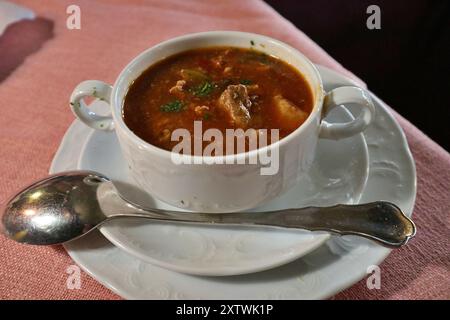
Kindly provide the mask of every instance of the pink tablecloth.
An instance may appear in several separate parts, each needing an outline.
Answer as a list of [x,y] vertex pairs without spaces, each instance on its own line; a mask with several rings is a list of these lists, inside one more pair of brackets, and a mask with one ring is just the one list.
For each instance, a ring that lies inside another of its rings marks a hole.
[[[52,158],[64,133],[74,118],[68,107],[68,98],[75,85],[82,80],[95,78],[112,82],[125,64],[139,52],[163,40],[189,32],[226,29],[262,33],[282,40],[298,48],[314,61],[346,74],[352,76],[304,34],[262,2],[255,0],[217,1],[157,0],[153,1],[81,0],[75,1],[81,8],[81,30],[67,30],[66,25],[66,7],[74,1],[52,0],[22,0],[16,1],[34,10],[38,16],[54,21],[54,37],[45,43],[0,84],[0,196],[2,200],[24,184],[46,175]],[[382,286],[380,290],[367,290],[364,280],[334,297],[340,299],[373,299],[450,298],[450,155],[403,118],[397,117],[406,134],[417,164],[418,192],[414,216],[418,229],[418,235],[408,246],[392,253],[382,265]],[[68,290],[66,284],[66,268],[73,263],[62,247],[36,247],[19,245],[0,236],[0,299],[42,299],[118,299],[119,297],[83,273],[81,290]],[[0,60],[5,52],[0,52]],[[2,48],[9,48],[3,43]]]

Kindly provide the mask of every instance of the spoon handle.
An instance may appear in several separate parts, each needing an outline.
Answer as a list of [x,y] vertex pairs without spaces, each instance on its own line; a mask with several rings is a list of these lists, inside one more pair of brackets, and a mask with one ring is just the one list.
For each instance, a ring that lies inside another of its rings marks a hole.
[[313,231],[324,231],[340,235],[356,235],[370,239],[390,248],[396,248],[405,244],[409,239],[415,235],[416,229],[414,223],[394,204],[383,201],[355,205],[337,205],[330,207],[309,207],[276,211],[227,213],[220,214],[214,213],[192,213],[141,208],[127,203],[120,211],[119,206],[111,207],[107,210],[115,213],[108,218],[129,217],[136,217],[147,218],[162,221],[171,221],[191,223],[250,226],[262,226],[301,229]]

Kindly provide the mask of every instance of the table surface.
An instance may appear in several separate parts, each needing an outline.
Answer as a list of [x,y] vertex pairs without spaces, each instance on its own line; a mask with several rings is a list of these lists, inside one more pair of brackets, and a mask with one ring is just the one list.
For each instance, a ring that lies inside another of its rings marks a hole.
[[[135,0],[130,1],[110,0],[78,0],[77,4],[81,9],[81,30],[70,30],[66,28],[67,8],[73,2],[62,0],[15,0],[15,2],[32,9],[38,17],[35,21],[25,21],[9,27],[0,39],[0,177],[0,201],[4,200],[22,186],[46,175],[51,161],[64,133],[74,118],[68,106],[68,97],[77,83],[86,79],[96,78],[112,83],[117,75],[132,57],[161,41],[186,33],[213,30],[238,30],[264,34],[281,40],[297,48],[312,60],[358,80],[355,76],[340,65],[303,33],[260,0],[237,1]],[[333,297],[337,299],[450,299],[450,155],[411,124],[393,111],[405,133],[416,162],[418,181],[417,198],[413,216],[418,228],[417,236],[404,248],[393,251],[381,265],[382,284],[380,290],[368,290],[365,279]],[[82,274],[80,291],[67,289],[67,268],[74,263],[61,246],[49,247],[38,247],[21,245],[0,236],[0,299],[121,299],[86,274]]]

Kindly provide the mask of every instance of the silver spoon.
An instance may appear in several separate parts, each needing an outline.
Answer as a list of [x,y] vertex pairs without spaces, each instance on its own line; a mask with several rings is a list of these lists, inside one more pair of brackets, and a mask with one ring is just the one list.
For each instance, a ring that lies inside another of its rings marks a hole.
[[367,238],[392,248],[400,247],[416,234],[415,224],[394,204],[382,201],[358,205],[338,205],[330,207],[310,207],[267,212],[215,213],[201,213],[181,212],[142,208],[128,202],[121,198],[114,185],[108,178],[95,172],[85,171],[75,171],[57,174],[37,182],[22,190],[8,202],[0,213],[2,230],[9,238],[19,242],[38,245],[60,244],[80,237],[110,220],[125,217],[132,217],[174,222],[250,226],[258,226],[305,229],[312,231],[325,231],[341,235],[355,235]]

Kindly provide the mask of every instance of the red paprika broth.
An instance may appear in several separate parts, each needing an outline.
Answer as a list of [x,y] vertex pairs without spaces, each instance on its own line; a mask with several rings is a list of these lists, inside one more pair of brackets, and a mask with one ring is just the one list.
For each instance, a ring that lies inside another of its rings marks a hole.
[[295,68],[279,59],[256,50],[230,47],[215,47],[186,51],[169,57],[149,67],[131,85],[124,101],[123,116],[126,125],[140,138],[153,145],[169,151],[180,142],[171,140],[172,131],[179,128],[186,128],[193,136],[194,121],[202,121],[203,132],[210,128],[217,128],[225,135],[225,129],[279,129],[279,139],[287,136],[302,124],[311,112],[313,105],[313,96],[312,91],[306,80]]

